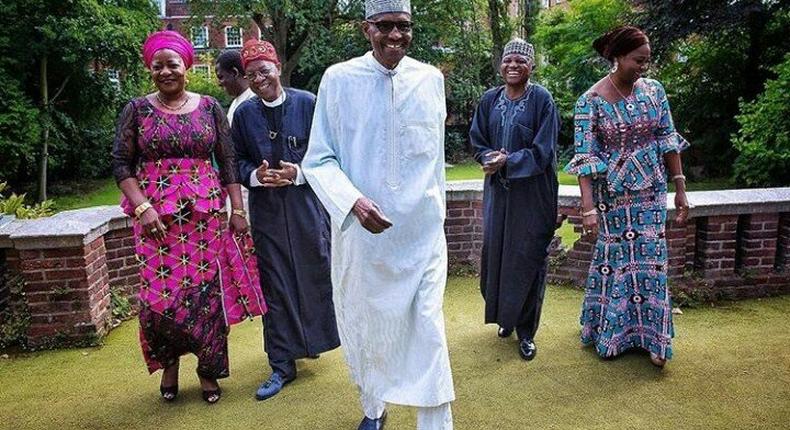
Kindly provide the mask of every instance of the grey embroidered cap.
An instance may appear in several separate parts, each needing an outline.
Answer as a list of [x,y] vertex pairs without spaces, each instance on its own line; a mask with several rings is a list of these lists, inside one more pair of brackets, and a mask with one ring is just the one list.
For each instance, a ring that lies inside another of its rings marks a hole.
[[533,45],[520,38],[514,38],[506,44],[503,50],[502,58],[508,55],[512,54],[516,54],[524,56],[532,63],[534,59],[534,50]]
[[404,12],[411,15],[411,9],[410,0],[365,0],[365,18],[368,19],[377,14],[395,12]]

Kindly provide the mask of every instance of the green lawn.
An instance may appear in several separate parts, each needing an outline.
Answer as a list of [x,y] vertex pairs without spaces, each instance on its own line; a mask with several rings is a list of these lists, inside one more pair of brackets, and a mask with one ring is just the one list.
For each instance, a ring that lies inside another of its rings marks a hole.
[[[445,314],[457,399],[453,406],[456,430],[562,429],[783,429],[790,420],[790,332],[787,328],[790,296],[687,309],[676,317],[675,357],[662,371],[652,366],[645,355],[634,353],[606,362],[578,344],[578,314],[582,293],[573,289],[549,287],[537,342],[540,351],[534,362],[523,362],[516,353],[516,341],[496,338],[495,327],[482,325],[482,303],[475,278],[451,278],[446,295]],[[169,405],[158,399],[158,376],[147,376],[137,342],[137,321],[128,321],[109,335],[103,347],[29,354],[0,360],[0,428],[4,430],[47,429],[244,429],[355,429],[360,417],[358,402],[340,350],[325,354],[318,360],[299,362],[300,377],[279,396],[260,403],[253,399],[254,390],[268,372],[261,344],[260,321],[235,326],[231,335],[231,377],[221,382],[225,394],[219,404],[210,407],[202,402],[191,356],[182,362],[179,400]],[[414,429],[415,411],[391,406],[388,429]]]
[[[469,161],[463,163],[455,164],[446,169],[446,176],[448,181],[457,180],[462,180],[483,179],[484,175],[479,164],[473,161]],[[578,182],[575,176],[567,174],[564,172],[558,172],[558,179],[561,185],[577,185]]]
[[89,180],[71,183],[59,186],[55,191],[51,197],[55,201],[56,211],[61,211],[101,205],[115,205],[119,204],[121,194],[113,178],[111,178],[96,180]]

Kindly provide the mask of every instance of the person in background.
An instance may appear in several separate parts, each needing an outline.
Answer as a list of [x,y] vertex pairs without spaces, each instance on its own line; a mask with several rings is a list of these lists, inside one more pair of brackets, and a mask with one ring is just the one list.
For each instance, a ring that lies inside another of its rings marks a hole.
[[481,291],[485,301],[485,322],[499,324],[499,337],[509,337],[515,328],[519,342],[519,353],[524,360],[532,360],[538,352],[534,340],[538,328],[545,287],[548,259],[548,248],[554,233],[557,214],[558,182],[556,171],[556,152],[559,118],[552,96],[545,88],[529,81],[534,65],[534,47],[522,39],[514,39],[505,45],[499,71],[506,84],[487,91],[482,97],[472,122],[470,140],[475,150],[475,156],[486,174],[484,192],[484,235],[481,259]]
[[611,70],[578,99],[575,109],[575,155],[564,170],[579,176],[584,234],[596,237],[580,320],[582,327],[581,342],[593,345],[601,357],[613,357],[629,349],[636,348],[648,351],[653,364],[662,367],[672,356],[673,323],[671,298],[667,283],[667,248],[665,234],[667,211],[667,176],[675,185],[676,224],[684,225],[689,211],[680,153],[690,145],[675,129],[665,88],[658,81],[641,77],[649,68],[651,51],[648,37],[637,27],[623,26],[614,29],[592,42],[594,49],[613,65]]
[[244,71],[239,50],[224,50],[218,57],[216,62],[215,71],[220,87],[233,99],[228,109],[227,116],[229,124],[232,126],[233,120],[233,116],[237,108],[245,101],[255,97],[255,93],[249,88],[249,83],[244,77]]

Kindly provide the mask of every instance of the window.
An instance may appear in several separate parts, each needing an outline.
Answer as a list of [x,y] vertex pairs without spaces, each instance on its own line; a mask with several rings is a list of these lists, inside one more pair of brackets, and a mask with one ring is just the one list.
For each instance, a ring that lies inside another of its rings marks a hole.
[[159,16],[161,17],[165,17],[166,15],[166,0],[154,0],[153,2],[156,7],[159,11]]
[[194,65],[192,69],[194,73],[199,74],[207,78],[211,77],[210,76],[211,71],[209,66],[205,64],[197,64],[199,65]]
[[106,69],[106,73],[110,82],[116,90],[116,91],[120,91],[120,76],[118,70],[114,69]]
[[543,0],[542,3],[542,7],[545,9],[550,7],[550,0]]
[[229,26],[225,28],[225,46],[228,48],[237,48],[242,46],[242,28]]
[[191,30],[191,37],[194,48],[207,48],[209,43],[208,36],[208,29],[207,25],[202,27],[193,27]]

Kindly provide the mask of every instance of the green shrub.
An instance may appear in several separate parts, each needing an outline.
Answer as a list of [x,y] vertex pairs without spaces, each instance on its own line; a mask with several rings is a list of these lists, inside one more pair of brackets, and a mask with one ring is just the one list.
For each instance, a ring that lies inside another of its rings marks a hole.
[[0,312],[0,350],[13,346],[18,346],[25,350],[26,346],[26,334],[29,326],[30,316],[24,292],[24,282],[19,275],[13,275],[6,273],[0,276],[0,285],[5,285],[8,289],[9,294],[8,299],[8,307]]
[[736,118],[741,128],[732,140],[735,147],[740,153],[734,163],[734,178],[738,183],[749,186],[785,186],[790,185],[790,117],[790,53],[780,65],[774,68],[777,75],[776,79],[767,81],[764,92],[753,101],[748,103],[741,103],[741,113]]
[[[26,194],[19,195],[12,193],[8,198],[0,194],[0,214],[14,215],[19,219],[28,219],[46,217],[53,214],[54,200],[47,200],[32,206],[25,204]],[[7,184],[4,182],[0,182],[0,193],[6,188]]]

